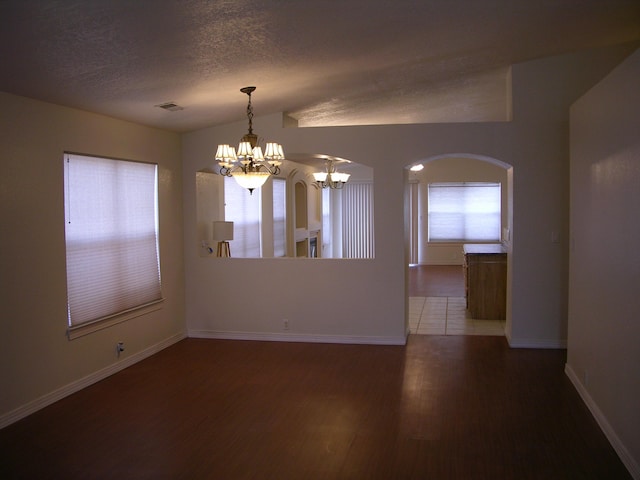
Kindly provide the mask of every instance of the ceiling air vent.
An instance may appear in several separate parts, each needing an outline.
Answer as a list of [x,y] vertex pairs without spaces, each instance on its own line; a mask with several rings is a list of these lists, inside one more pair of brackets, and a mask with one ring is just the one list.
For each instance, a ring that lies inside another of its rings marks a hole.
[[168,111],[179,111],[184,109],[184,108],[173,102],[168,102],[157,105],[155,106],[158,107]]

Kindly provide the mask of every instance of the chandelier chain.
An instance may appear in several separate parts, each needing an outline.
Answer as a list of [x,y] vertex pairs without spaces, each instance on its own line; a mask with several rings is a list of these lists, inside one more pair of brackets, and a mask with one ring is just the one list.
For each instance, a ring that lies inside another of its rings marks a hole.
[[254,115],[253,112],[251,101],[251,92],[247,92],[247,94],[249,98],[247,107],[248,127],[248,131],[249,135],[253,135],[252,124],[252,120]]

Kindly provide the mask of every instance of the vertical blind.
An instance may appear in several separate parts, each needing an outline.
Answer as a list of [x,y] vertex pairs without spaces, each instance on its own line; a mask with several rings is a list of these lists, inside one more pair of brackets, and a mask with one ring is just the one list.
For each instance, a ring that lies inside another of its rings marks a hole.
[[342,258],[374,258],[374,234],[373,183],[354,183],[346,183],[342,190]]
[[65,220],[68,308],[68,322],[70,327],[90,323],[161,300],[161,285],[158,238],[157,181],[157,165],[73,154],[65,154]]
[[331,189],[322,189],[322,245],[317,248],[321,248],[321,256],[324,256],[328,258],[332,258],[334,254],[333,241],[332,217],[331,200]]
[[286,185],[286,181],[283,179],[274,179],[272,180],[273,190],[273,223],[274,245],[274,257],[282,257],[286,256]]
[[428,185],[428,241],[461,242],[477,241],[482,242],[500,240],[501,216],[501,183],[433,183]]
[[253,258],[259,258],[261,255],[260,232],[260,214],[261,206],[260,202],[261,190],[257,188],[251,195],[247,189],[242,187],[231,177],[224,177],[225,220],[234,222],[234,238],[230,243],[231,254],[236,257]]

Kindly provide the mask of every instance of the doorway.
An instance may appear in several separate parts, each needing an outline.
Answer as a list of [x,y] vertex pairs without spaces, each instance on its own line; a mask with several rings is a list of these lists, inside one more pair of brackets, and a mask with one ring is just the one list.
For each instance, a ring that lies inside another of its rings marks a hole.
[[505,320],[481,320],[473,319],[466,307],[463,267],[458,265],[410,265],[409,270],[409,328],[411,334],[420,335],[478,335],[505,336]]
[[[503,187],[500,203],[501,207],[498,237],[494,241],[511,249],[509,232],[512,221],[512,169],[509,165],[494,159],[473,155],[441,155],[423,161],[424,170],[408,172],[406,218],[408,278],[407,288],[409,312],[408,327],[411,334],[420,335],[505,335],[508,319],[482,320],[472,318],[467,308],[465,281],[463,268],[464,258],[462,246],[466,243],[476,243],[471,241],[429,242],[428,207],[428,184],[443,182],[499,182]],[[507,285],[508,296],[510,292],[508,274]]]

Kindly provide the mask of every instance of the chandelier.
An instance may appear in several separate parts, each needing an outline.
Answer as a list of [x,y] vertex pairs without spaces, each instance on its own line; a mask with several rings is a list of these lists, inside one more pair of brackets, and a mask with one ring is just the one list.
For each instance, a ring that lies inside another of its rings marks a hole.
[[322,188],[341,189],[348,180],[351,174],[337,172],[334,165],[333,161],[328,159],[326,162],[326,171],[313,173],[313,175],[317,185]]
[[240,88],[241,92],[247,94],[249,98],[247,107],[248,127],[248,133],[242,137],[237,150],[227,144],[218,145],[215,157],[219,164],[221,175],[233,177],[241,187],[246,188],[252,194],[254,189],[261,187],[271,175],[278,175],[280,171],[280,166],[285,158],[281,144],[269,142],[265,144],[265,151],[263,155],[262,149],[258,144],[258,136],[253,133],[252,125],[253,113],[251,101],[251,93],[256,90],[255,86]]

